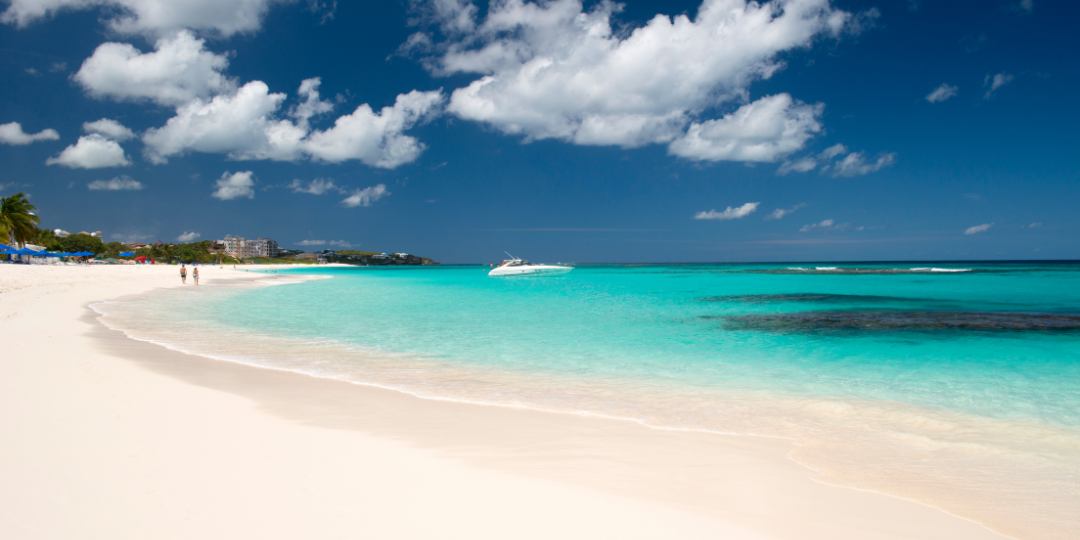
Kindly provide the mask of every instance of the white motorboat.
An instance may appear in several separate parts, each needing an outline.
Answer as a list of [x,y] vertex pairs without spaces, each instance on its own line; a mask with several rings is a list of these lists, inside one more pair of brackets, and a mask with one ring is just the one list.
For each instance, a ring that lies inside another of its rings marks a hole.
[[538,275],[558,275],[567,273],[574,269],[570,266],[538,264],[533,264],[526,260],[522,260],[507,253],[512,259],[505,260],[498,266],[491,270],[488,275],[492,277],[498,277]]

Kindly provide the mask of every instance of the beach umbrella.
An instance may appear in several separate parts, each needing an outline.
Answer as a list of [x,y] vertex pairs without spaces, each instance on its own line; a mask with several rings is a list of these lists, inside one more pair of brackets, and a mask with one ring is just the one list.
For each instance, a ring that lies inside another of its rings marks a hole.
[[0,244],[0,251],[16,250],[13,247],[2,244]]
[[133,252],[123,252],[117,256],[126,257],[134,256],[136,254]]

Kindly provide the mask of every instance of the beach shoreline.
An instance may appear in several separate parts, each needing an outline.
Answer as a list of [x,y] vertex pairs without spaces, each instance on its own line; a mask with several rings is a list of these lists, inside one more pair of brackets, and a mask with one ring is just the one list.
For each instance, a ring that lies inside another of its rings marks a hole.
[[[423,399],[400,392],[192,356],[129,338],[102,325],[88,307],[92,302],[179,284],[176,267],[28,268],[0,265],[3,340],[11,345],[3,358],[0,401],[6,411],[1,429],[16,443],[3,446],[5,487],[0,490],[0,531],[9,538],[310,536],[377,537],[580,537],[885,538],[1005,538],[974,522],[901,498],[815,482],[812,471],[785,457],[793,445],[785,440],[662,430],[618,420]],[[204,284],[267,276],[204,266]]]

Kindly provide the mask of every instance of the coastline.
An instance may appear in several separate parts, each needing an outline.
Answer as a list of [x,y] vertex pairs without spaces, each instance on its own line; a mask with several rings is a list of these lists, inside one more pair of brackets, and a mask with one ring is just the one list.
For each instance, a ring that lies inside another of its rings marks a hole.
[[[0,492],[0,530],[9,538],[93,536],[124,537],[346,536],[409,537],[577,537],[892,538],[1003,538],[980,525],[915,502],[871,492],[831,486],[813,480],[813,472],[785,457],[793,444],[774,439],[659,430],[626,421],[422,399],[399,392],[191,356],[129,338],[98,323],[88,303],[177,283],[174,267],[26,268],[0,266],[2,339],[8,345],[0,370],[0,405],[5,409],[3,431],[15,444],[2,445],[5,486]],[[264,279],[265,275],[209,268],[203,280]]]

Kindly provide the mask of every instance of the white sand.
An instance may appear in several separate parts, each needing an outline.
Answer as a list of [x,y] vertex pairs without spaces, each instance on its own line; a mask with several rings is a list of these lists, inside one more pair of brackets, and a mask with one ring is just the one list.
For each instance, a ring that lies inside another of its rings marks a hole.
[[[99,325],[86,305],[94,301],[179,284],[176,267],[33,267],[0,264],[0,539],[330,538],[576,538],[1004,539],[976,523],[913,502],[875,493],[830,486],[812,480],[813,472],[785,458],[788,441],[657,430],[622,421],[425,400],[395,392],[200,358],[132,340]],[[203,284],[226,278],[252,279],[252,274],[203,267]]]

